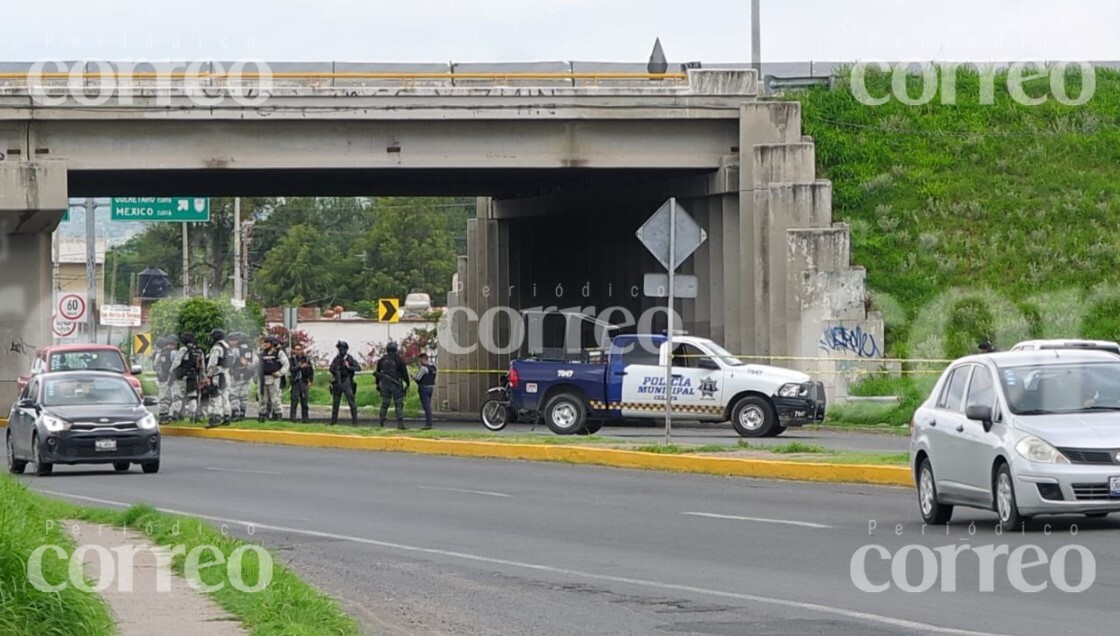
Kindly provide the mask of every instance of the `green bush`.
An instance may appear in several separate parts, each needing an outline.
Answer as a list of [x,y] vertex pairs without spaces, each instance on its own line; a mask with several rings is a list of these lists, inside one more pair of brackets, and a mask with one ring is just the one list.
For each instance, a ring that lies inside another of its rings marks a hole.
[[893,396],[899,398],[898,403],[889,405],[853,402],[829,407],[826,419],[826,424],[845,425],[884,425],[901,426],[909,423],[915,411],[929,394],[930,377],[936,382],[936,375],[921,376],[907,375],[896,377],[884,373],[871,375],[849,386],[849,395],[860,397]]
[[210,334],[213,329],[220,328],[228,332],[242,331],[254,337],[262,333],[264,325],[264,315],[260,307],[248,303],[244,309],[236,309],[228,299],[178,298],[160,300],[152,306],[150,322],[152,335],[157,338],[169,334],[180,335],[186,332],[195,334],[198,344],[204,348],[210,346]]

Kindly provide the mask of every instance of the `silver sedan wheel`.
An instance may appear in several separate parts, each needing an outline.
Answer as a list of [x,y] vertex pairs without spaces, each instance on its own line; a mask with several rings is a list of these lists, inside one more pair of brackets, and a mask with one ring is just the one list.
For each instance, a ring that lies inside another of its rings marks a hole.
[[923,515],[930,516],[932,513],[935,498],[934,491],[933,477],[928,467],[923,467],[920,473],[919,480],[919,497],[921,510]]
[[752,404],[745,407],[739,413],[739,422],[743,429],[754,431],[761,428],[765,422],[765,414],[760,407]]
[[999,518],[1002,523],[1007,523],[1010,519],[1014,498],[1011,480],[1009,474],[1005,472],[1001,472],[998,477],[997,482],[997,509]]

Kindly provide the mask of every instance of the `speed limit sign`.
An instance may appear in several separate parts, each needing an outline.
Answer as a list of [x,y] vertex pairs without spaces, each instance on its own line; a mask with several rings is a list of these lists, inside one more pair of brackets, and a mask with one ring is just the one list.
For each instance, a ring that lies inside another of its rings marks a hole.
[[77,330],[77,323],[72,321],[67,321],[59,320],[56,314],[53,321],[53,332],[56,337],[65,338],[72,336]]
[[86,293],[82,292],[59,292],[56,311],[58,317],[63,321],[78,322],[86,321],[88,309]]

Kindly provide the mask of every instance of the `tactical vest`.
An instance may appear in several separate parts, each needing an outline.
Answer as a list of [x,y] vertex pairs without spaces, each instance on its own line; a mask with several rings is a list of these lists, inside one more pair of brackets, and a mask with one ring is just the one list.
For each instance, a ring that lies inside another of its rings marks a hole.
[[272,350],[266,353],[262,352],[260,356],[262,371],[265,376],[269,376],[280,371],[282,367],[278,352],[276,350]]

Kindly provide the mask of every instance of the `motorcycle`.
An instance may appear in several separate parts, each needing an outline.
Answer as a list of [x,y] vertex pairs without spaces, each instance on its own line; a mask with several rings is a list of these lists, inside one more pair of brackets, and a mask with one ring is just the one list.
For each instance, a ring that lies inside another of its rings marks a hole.
[[500,386],[489,389],[487,393],[487,398],[481,409],[481,419],[483,424],[488,430],[496,432],[504,429],[508,423],[519,421],[519,412],[513,405],[510,395],[508,375],[503,374],[500,378]]

